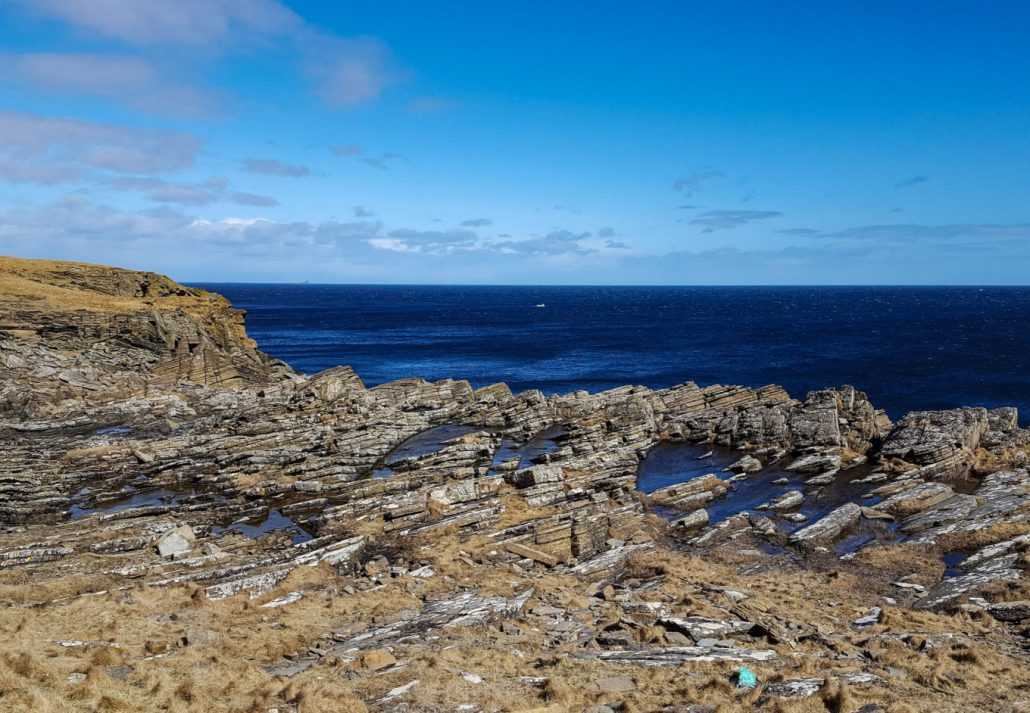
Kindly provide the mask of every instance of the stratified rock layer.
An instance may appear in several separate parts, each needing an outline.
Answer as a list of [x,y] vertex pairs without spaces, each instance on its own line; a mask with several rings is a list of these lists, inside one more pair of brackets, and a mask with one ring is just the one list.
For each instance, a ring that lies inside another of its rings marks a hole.
[[[394,565],[382,552],[411,550],[448,535],[477,545],[481,554],[467,565],[490,572],[546,570],[573,577],[608,601],[624,583],[627,564],[643,552],[739,552],[743,543],[790,549],[798,559],[823,557],[851,531],[890,521],[898,534],[938,558],[941,544],[962,541],[970,551],[958,574],[918,588],[917,608],[956,608],[987,587],[1023,578],[1030,519],[1030,479],[1024,466],[1030,438],[1013,409],[968,409],[910,414],[895,425],[851,386],[815,391],[799,402],[777,386],[754,388],[686,383],[662,391],[638,387],[546,397],[536,390],[514,395],[503,383],[475,389],[465,381],[402,380],[368,388],[348,366],[305,377],[258,351],[243,329],[243,315],[218,295],[186,288],[158,275],[69,263],[4,260],[0,296],[0,524],[0,570],[23,569],[39,582],[70,577],[93,578],[108,587],[194,583],[210,601],[273,590],[300,568],[320,566],[362,578],[438,576],[429,564]],[[600,641],[602,650],[579,650],[580,659],[655,667],[695,661],[776,661],[777,652],[749,644],[792,644],[798,635],[774,616],[740,602],[724,619],[711,620],[667,604],[644,607],[632,626],[665,627],[667,646],[642,646],[619,625],[599,633],[575,618],[549,619],[548,637],[572,646]],[[383,648],[446,627],[481,625],[520,615],[531,594],[508,599],[466,592],[427,600],[419,615],[366,631],[340,634],[306,661],[267,662],[276,675],[298,675],[320,658],[356,650],[372,651],[374,662],[391,661]],[[801,490],[786,491],[763,507],[775,520],[752,511],[711,523],[706,508],[774,461],[803,476],[805,490],[852,482],[861,470],[871,499],[843,503],[812,522],[792,511],[807,499]],[[635,489],[638,465],[654,445],[680,440],[745,450],[730,479],[711,474],[642,495]],[[672,541],[647,513],[653,505],[677,511]],[[781,686],[785,696],[808,695],[808,680]],[[1023,608],[996,608],[1001,621],[1012,620]],[[304,595],[295,593],[263,606],[287,606]],[[954,479],[976,477],[970,489]]]

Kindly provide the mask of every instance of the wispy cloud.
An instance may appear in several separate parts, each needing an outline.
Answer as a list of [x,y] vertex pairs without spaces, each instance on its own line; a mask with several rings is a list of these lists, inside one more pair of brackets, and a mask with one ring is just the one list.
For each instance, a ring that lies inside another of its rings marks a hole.
[[407,161],[407,156],[394,152],[386,152],[376,155],[369,154],[363,146],[356,144],[343,144],[329,147],[329,151],[333,156],[352,159],[367,166],[380,170],[386,170],[394,164]]
[[[116,40],[144,51],[159,53],[175,46],[201,48],[211,55],[275,47],[286,54],[308,80],[313,90],[332,108],[350,108],[377,100],[387,87],[404,79],[405,73],[395,68],[390,49],[380,39],[373,37],[346,37],[327,32],[307,22],[280,0],[56,0],[15,0],[35,14],[64,23],[83,34]],[[74,57],[50,57],[43,68],[48,77],[61,73]],[[139,71],[144,67],[138,63],[134,68],[104,67],[105,73]],[[130,102],[138,98],[129,93],[120,93],[119,98]],[[81,87],[88,79],[71,77]],[[140,75],[131,75],[132,80],[140,81]],[[185,96],[182,86],[177,93]]]
[[368,37],[346,38],[319,34],[306,43],[307,63],[306,73],[313,82],[317,91],[331,108],[349,108],[368,103],[379,98],[386,87],[401,80],[403,74],[392,68],[389,49],[380,39]]
[[489,247],[502,253],[516,253],[541,256],[554,256],[570,254],[584,254],[594,251],[580,244],[591,236],[590,232],[576,233],[566,230],[560,230],[519,240],[508,240],[492,243]]
[[473,231],[456,229],[443,231],[428,231],[402,228],[389,231],[384,235],[370,238],[369,243],[375,248],[397,252],[414,252],[432,254],[452,253],[459,250],[468,250],[475,249],[479,242],[479,236]]
[[304,24],[301,18],[277,0],[159,0],[16,0],[38,14],[64,22],[86,31],[135,45],[173,44],[192,45],[205,45],[235,40],[251,35],[268,36],[294,32]]
[[902,242],[918,240],[947,240],[955,238],[968,238],[988,240],[1017,238],[1030,240],[1030,223],[1000,224],[969,223],[967,224],[933,225],[909,224],[905,225],[873,225],[853,227],[837,231],[818,233],[819,237],[846,240],[868,240]]
[[705,186],[709,182],[723,178],[724,174],[720,171],[716,169],[706,169],[692,173],[684,177],[678,178],[673,182],[673,188],[684,196],[689,197],[702,190]]
[[95,169],[120,173],[157,173],[176,170],[192,166],[202,143],[196,136],[174,131],[130,128],[75,119],[50,117],[30,113],[0,110],[0,177],[16,182],[56,183],[78,179],[88,170]]
[[782,216],[782,212],[776,211],[744,210],[714,210],[702,213],[692,220],[689,224],[701,226],[703,232],[707,233],[736,228],[757,220],[763,220]]
[[192,206],[206,206],[220,199],[219,194],[224,186],[218,185],[190,185],[171,183],[154,177],[125,177],[115,179],[109,182],[112,187],[126,191],[138,191],[144,193],[148,199],[156,202],[167,203],[173,203]]
[[256,207],[277,207],[280,205],[279,201],[272,197],[242,192],[234,192],[230,194],[230,200],[234,203],[240,205]]
[[64,95],[85,95],[112,98],[132,108],[154,114],[183,117],[198,117],[215,115],[223,112],[225,102],[219,93],[168,79],[149,60],[136,56],[120,54],[74,53],[0,54],[0,80],[32,90]]
[[[987,233],[1008,238],[992,244],[999,249],[988,252],[976,239],[949,240],[940,250],[927,251],[900,245],[889,251],[874,242],[855,240],[815,240],[808,244],[756,250],[718,244],[707,249],[653,253],[629,251],[619,241],[608,239],[594,247],[590,233],[563,231],[487,240],[472,229],[425,230],[413,228],[388,228],[380,220],[328,221],[278,220],[232,216],[214,220],[193,215],[183,205],[128,211],[99,204],[81,193],[45,204],[0,208],[0,243],[8,253],[116,263],[143,269],[158,267],[187,279],[225,279],[224,264],[231,260],[236,275],[245,274],[254,279],[340,279],[398,281],[468,281],[470,275],[482,282],[580,280],[627,284],[744,284],[757,282],[795,284],[811,281],[812,274],[847,283],[912,283],[911,265],[898,255],[923,255],[927,265],[918,282],[940,282],[957,259],[970,265],[972,280],[999,266],[998,255],[1006,257],[993,281],[1022,282],[1029,264],[1024,247],[1030,225],[988,226]],[[223,179],[212,179],[199,185],[221,186]],[[848,272],[832,269],[848,263]]]
[[221,177],[213,177],[201,183],[193,184],[174,183],[154,177],[119,177],[108,181],[106,185],[121,191],[141,192],[148,199],[155,202],[197,207],[223,201],[253,207],[276,207],[280,205],[273,197],[229,190],[229,181]]
[[488,218],[476,218],[462,221],[458,224],[462,227],[485,227],[492,224],[492,220]]
[[244,163],[244,170],[248,172],[288,177],[305,177],[310,175],[311,171],[307,166],[289,163],[273,159],[247,159]]
[[374,212],[364,207],[365,206],[353,206],[352,210],[354,217],[361,218],[366,218],[376,216]]
[[924,175],[916,175],[900,181],[894,184],[894,188],[906,188],[913,187],[926,182],[929,181],[929,177]]

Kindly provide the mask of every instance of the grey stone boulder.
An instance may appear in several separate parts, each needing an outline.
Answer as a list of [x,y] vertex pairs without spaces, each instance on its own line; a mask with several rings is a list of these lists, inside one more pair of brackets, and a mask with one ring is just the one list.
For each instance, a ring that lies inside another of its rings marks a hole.
[[192,529],[187,525],[182,525],[164,533],[157,543],[157,549],[159,554],[163,557],[170,558],[185,554],[192,550],[196,541],[196,537]]
[[861,508],[858,504],[850,502],[840,506],[815,522],[797,531],[790,536],[790,540],[794,542],[806,542],[816,540],[835,538],[847,529],[855,525],[861,516]]
[[799,490],[791,490],[781,495],[769,502],[758,506],[758,509],[766,509],[776,511],[788,511],[800,506],[804,501],[804,496]]

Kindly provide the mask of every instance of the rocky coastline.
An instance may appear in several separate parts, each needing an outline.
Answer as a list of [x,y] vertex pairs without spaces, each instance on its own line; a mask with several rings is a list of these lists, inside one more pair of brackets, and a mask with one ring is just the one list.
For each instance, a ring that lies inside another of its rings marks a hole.
[[[1030,603],[1026,575],[1030,560],[1030,435],[1011,408],[914,412],[894,423],[851,385],[794,397],[780,388],[684,384],[660,391],[630,385],[602,393],[513,393],[503,383],[475,389],[468,382],[407,379],[368,388],[349,366],[305,376],[260,352],[245,331],[243,314],[218,295],[181,286],[161,275],[80,264],[0,258],[0,710],[467,711],[805,711],[1030,710]],[[657,446],[733,453],[733,462],[693,479],[641,493],[637,471]],[[760,486],[771,494],[759,505],[714,518],[712,508]],[[757,673],[757,687],[744,689],[732,682],[742,665]],[[817,501],[819,515],[804,514],[804,504]]]

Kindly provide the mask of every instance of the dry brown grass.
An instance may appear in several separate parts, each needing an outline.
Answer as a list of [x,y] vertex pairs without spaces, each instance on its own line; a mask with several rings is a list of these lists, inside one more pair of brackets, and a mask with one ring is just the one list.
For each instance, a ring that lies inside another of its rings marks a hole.
[[[73,262],[28,259],[0,256],[0,303],[18,307],[57,312],[80,310],[106,312],[135,312],[147,307],[143,299],[102,293],[89,288],[90,283],[97,280],[123,279],[130,282],[135,275],[144,274],[118,268]],[[199,315],[209,314],[212,308],[225,308],[229,302],[215,293],[191,289],[189,295],[172,294],[165,296],[157,296],[160,287],[173,292],[179,287],[169,278],[151,273],[145,273],[153,287],[154,295],[146,298],[149,303],[167,309],[182,309],[187,312]]]
[[996,454],[982,448],[977,448],[973,468],[976,473],[987,474],[1013,466],[1025,466],[1030,458],[1030,446],[1017,446],[1002,449]]
[[943,551],[955,551],[972,552],[985,546],[1011,539],[1028,533],[1027,523],[1011,523],[986,526],[973,531],[946,534],[938,539],[938,543]]
[[[736,690],[728,681],[736,665],[698,663],[666,668],[633,667],[571,657],[583,646],[549,643],[531,614],[517,619],[518,636],[494,626],[439,630],[426,640],[393,648],[401,666],[371,673],[337,653],[291,679],[273,679],[262,667],[289,653],[303,651],[326,632],[343,625],[383,623],[403,610],[419,610],[424,602],[469,587],[484,595],[506,596],[533,587],[529,610],[539,602],[556,605],[593,627],[593,612],[614,624],[627,615],[620,607],[588,596],[588,585],[575,577],[536,565],[527,572],[501,563],[498,544],[487,536],[460,537],[456,531],[438,530],[423,538],[391,539],[378,535],[376,550],[412,563],[431,562],[438,575],[427,580],[408,577],[385,579],[379,588],[347,594],[343,587],[355,581],[326,566],[299,568],[275,590],[253,600],[244,595],[210,603],[196,586],[153,588],[142,586],[79,597],[76,592],[118,584],[85,578],[40,582],[25,573],[0,574],[0,710],[81,711],[267,711],[271,706],[308,712],[360,710],[392,688],[419,680],[406,698],[429,710],[452,710],[465,702],[500,711],[578,711],[602,703],[622,703],[622,711],[655,711],[671,703],[713,706],[719,711],[852,712],[873,701],[893,712],[980,710],[986,700],[1016,701],[1030,686],[1030,673],[1024,659],[1003,652],[1013,641],[1012,628],[976,613],[941,614],[885,605],[883,597],[899,594],[889,583],[902,575],[939,576],[937,556],[911,546],[867,550],[850,563],[829,560],[778,567],[743,576],[747,548],[738,546],[703,557],[688,556],[662,546],[636,552],[627,564],[624,580],[664,576],[663,586],[646,594],[647,600],[664,601],[678,612],[726,618],[734,600],[722,588],[748,593],[749,604],[801,626],[795,646],[758,641],[753,646],[777,650],[779,661],[751,665],[762,684],[797,677],[819,678],[850,670],[873,670],[885,678],[884,686],[850,687],[830,682],[809,699],[790,701]],[[585,686],[596,679],[621,674],[635,679],[636,691],[608,696],[591,693]],[[875,605],[884,606],[882,623],[857,631],[849,623]],[[644,618],[635,639],[662,646],[664,632]],[[305,598],[281,608],[263,610],[259,605],[288,592],[302,590]],[[26,606],[55,585],[66,599],[43,607]],[[833,648],[802,635],[816,630],[833,638]],[[91,647],[61,647],[56,638],[95,642]],[[518,680],[519,675],[545,677],[544,688]],[[112,667],[132,667],[125,679],[110,676]],[[85,683],[69,683],[70,673],[86,674]],[[862,655],[861,662],[836,658],[837,654]],[[463,672],[484,677],[480,684],[466,679]],[[891,637],[900,631],[912,634],[904,640]]]
[[[348,596],[339,589],[347,581],[328,567],[300,568],[278,588],[253,601],[242,595],[218,602],[207,602],[194,587],[138,588],[85,597],[42,608],[7,607],[0,612],[0,710],[259,711],[290,704],[305,712],[365,710],[363,703],[418,678],[419,682],[408,698],[431,710],[451,710],[464,703],[478,703],[485,711],[580,710],[595,704],[622,702],[624,711],[652,711],[670,703],[716,706],[718,711],[849,712],[870,701],[887,702],[891,711],[922,711],[928,695],[935,698],[934,710],[976,710],[974,702],[996,694],[997,680],[1008,681],[1010,700],[1030,679],[1025,664],[984,643],[925,644],[932,633],[957,631],[986,640],[1004,634],[1004,627],[991,619],[886,608],[883,624],[856,633],[846,623],[870,601],[851,574],[769,572],[744,578],[731,566],[661,550],[637,553],[629,564],[628,577],[666,576],[663,593],[694,613],[724,616],[726,602],[703,587],[727,587],[750,592],[751,602],[793,621],[827,626],[841,634],[840,651],[873,651],[874,665],[903,671],[901,680],[886,676],[890,689],[827,685],[814,697],[798,701],[762,700],[761,689],[743,694],[728,684],[733,664],[693,664],[678,668],[633,667],[570,658],[571,648],[548,649],[532,630],[511,644],[494,627],[447,630],[435,644],[408,652],[396,651],[403,666],[373,674],[335,655],[290,680],[271,678],[260,666],[307,646],[324,631],[353,622],[370,622],[422,605],[403,577],[377,590]],[[510,592],[532,585],[538,596],[575,612],[590,604],[581,581],[562,574],[521,573],[487,564],[472,568],[456,565],[454,587],[475,583],[482,589]],[[856,667],[824,658],[821,649],[806,641],[793,648],[777,646],[782,662],[752,665],[762,683],[796,677],[818,677]],[[618,675],[633,677],[637,691],[608,696],[588,692],[585,686],[595,679]],[[429,556],[437,567],[469,545],[450,533],[433,542],[443,548]],[[261,609],[259,604],[295,589],[307,592],[303,600],[279,609]],[[117,642],[118,647],[63,648],[50,639]],[[925,632],[904,642],[879,637],[890,631]],[[132,672],[120,681],[107,674],[116,666],[132,666]],[[154,641],[170,643],[167,655],[149,657]],[[516,677],[541,676],[548,680],[543,690]],[[86,683],[68,683],[69,673],[86,673]],[[644,630],[639,637],[659,643],[660,632]],[[465,679],[464,672],[483,676],[482,684]],[[183,646],[182,636],[196,640]]]
[[[0,710],[167,710],[171,711],[204,710],[248,711],[293,701],[301,711],[364,710],[350,688],[339,682],[302,681],[287,689],[277,685],[260,667],[294,651],[303,650],[323,632],[346,623],[371,621],[421,604],[397,585],[354,596],[339,596],[340,577],[328,567],[300,567],[275,591],[251,601],[246,595],[210,603],[194,585],[155,589],[146,587],[82,597],[40,608],[6,607],[0,611]],[[307,592],[303,600],[279,609],[263,609],[258,605],[275,596],[298,589]],[[133,672],[120,681],[104,673],[113,666],[132,666]],[[68,673],[88,673],[85,684],[68,683]],[[88,641],[88,646],[61,647],[60,640]],[[19,598],[28,599],[35,594],[35,585],[27,584],[31,591]],[[148,652],[167,648],[169,653],[154,657]],[[16,585],[7,584],[9,596]]]

